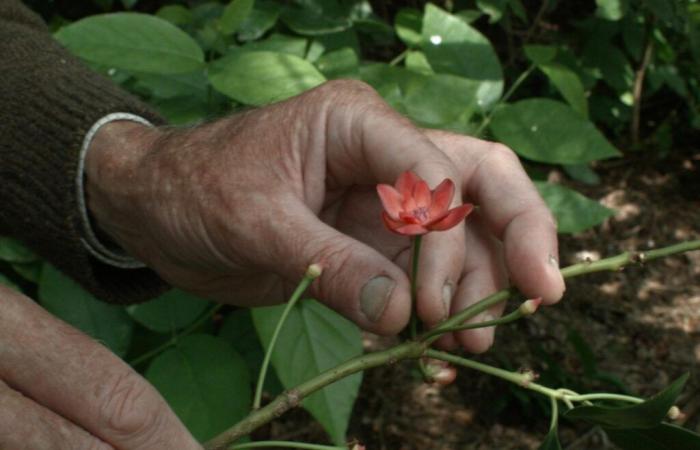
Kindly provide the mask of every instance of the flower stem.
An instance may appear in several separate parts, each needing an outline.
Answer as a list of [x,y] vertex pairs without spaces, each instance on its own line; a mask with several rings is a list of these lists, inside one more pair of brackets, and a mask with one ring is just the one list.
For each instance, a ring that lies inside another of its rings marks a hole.
[[558,403],[556,398],[552,397],[550,397],[551,410],[550,431],[550,432],[555,429],[556,429],[558,421]]
[[411,286],[411,302],[412,308],[410,322],[410,336],[414,341],[418,334],[417,302],[417,283],[419,262],[419,258],[422,240],[422,235],[417,235],[413,238],[412,247],[412,255]]
[[311,269],[307,271],[288,301],[277,323],[268,347],[267,347],[259,374],[252,407],[254,410],[260,408],[262,396],[262,392],[266,375],[274,348],[280,332],[289,314],[310,284],[321,273],[311,273]]
[[237,444],[229,448],[229,450],[240,450],[256,448],[279,448],[277,447],[296,449],[321,450],[347,450],[347,448],[345,447],[322,445],[301,442],[287,441],[259,441],[257,442],[253,442]]

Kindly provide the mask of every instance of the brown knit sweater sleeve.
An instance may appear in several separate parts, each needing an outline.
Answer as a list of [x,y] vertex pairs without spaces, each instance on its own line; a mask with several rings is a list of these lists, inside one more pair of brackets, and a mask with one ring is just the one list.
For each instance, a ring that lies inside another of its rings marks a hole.
[[162,119],[137,99],[122,91],[110,81],[89,70],[55,41],[40,18],[17,0],[0,0],[0,233],[20,239],[35,251],[101,299],[117,303],[127,303],[146,299],[161,292],[166,285],[149,269],[119,269],[99,262],[89,254],[81,240],[82,231],[75,189],[75,181],[79,153],[83,138],[92,125],[103,116],[113,112],[127,112],[142,116],[154,123],[163,123]]

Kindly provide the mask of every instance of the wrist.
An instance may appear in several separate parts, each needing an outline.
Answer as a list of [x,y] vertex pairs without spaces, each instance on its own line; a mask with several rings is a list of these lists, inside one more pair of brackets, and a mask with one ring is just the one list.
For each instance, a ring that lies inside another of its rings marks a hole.
[[[92,137],[86,150],[84,162],[84,184],[85,206],[89,213],[88,240],[93,246],[97,240],[98,252],[104,253],[106,247],[111,253],[114,248],[126,250],[129,255],[138,256],[130,250],[134,249],[130,237],[134,235],[128,231],[132,228],[131,224],[137,223],[135,216],[138,210],[138,202],[144,190],[138,187],[144,185],[140,181],[140,169],[144,158],[162,132],[146,124],[128,120],[119,120],[103,124]],[[124,255],[125,260],[134,260]],[[136,267],[130,264],[122,267]]]

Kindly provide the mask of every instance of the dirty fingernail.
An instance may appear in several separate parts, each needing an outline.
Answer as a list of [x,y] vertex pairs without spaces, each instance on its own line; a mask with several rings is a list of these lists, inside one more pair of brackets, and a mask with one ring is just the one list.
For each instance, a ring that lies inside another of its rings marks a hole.
[[451,306],[452,297],[453,291],[452,285],[449,281],[444,284],[442,291],[442,299],[444,310],[444,318],[449,317]]
[[363,287],[361,291],[360,302],[360,309],[370,321],[375,322],[380,318],[386,307],[390,296],[396,284],[391,278],[384,276],[378,276],[368,281]]

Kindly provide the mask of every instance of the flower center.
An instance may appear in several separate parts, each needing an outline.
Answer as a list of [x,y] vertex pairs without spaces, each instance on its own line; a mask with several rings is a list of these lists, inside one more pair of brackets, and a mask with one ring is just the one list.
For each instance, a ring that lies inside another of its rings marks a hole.
[[429,211],[427,207],[420,207],[413,210],[412,213],[413,216],[420,221],[423,222],[427,221],[429,213]]

